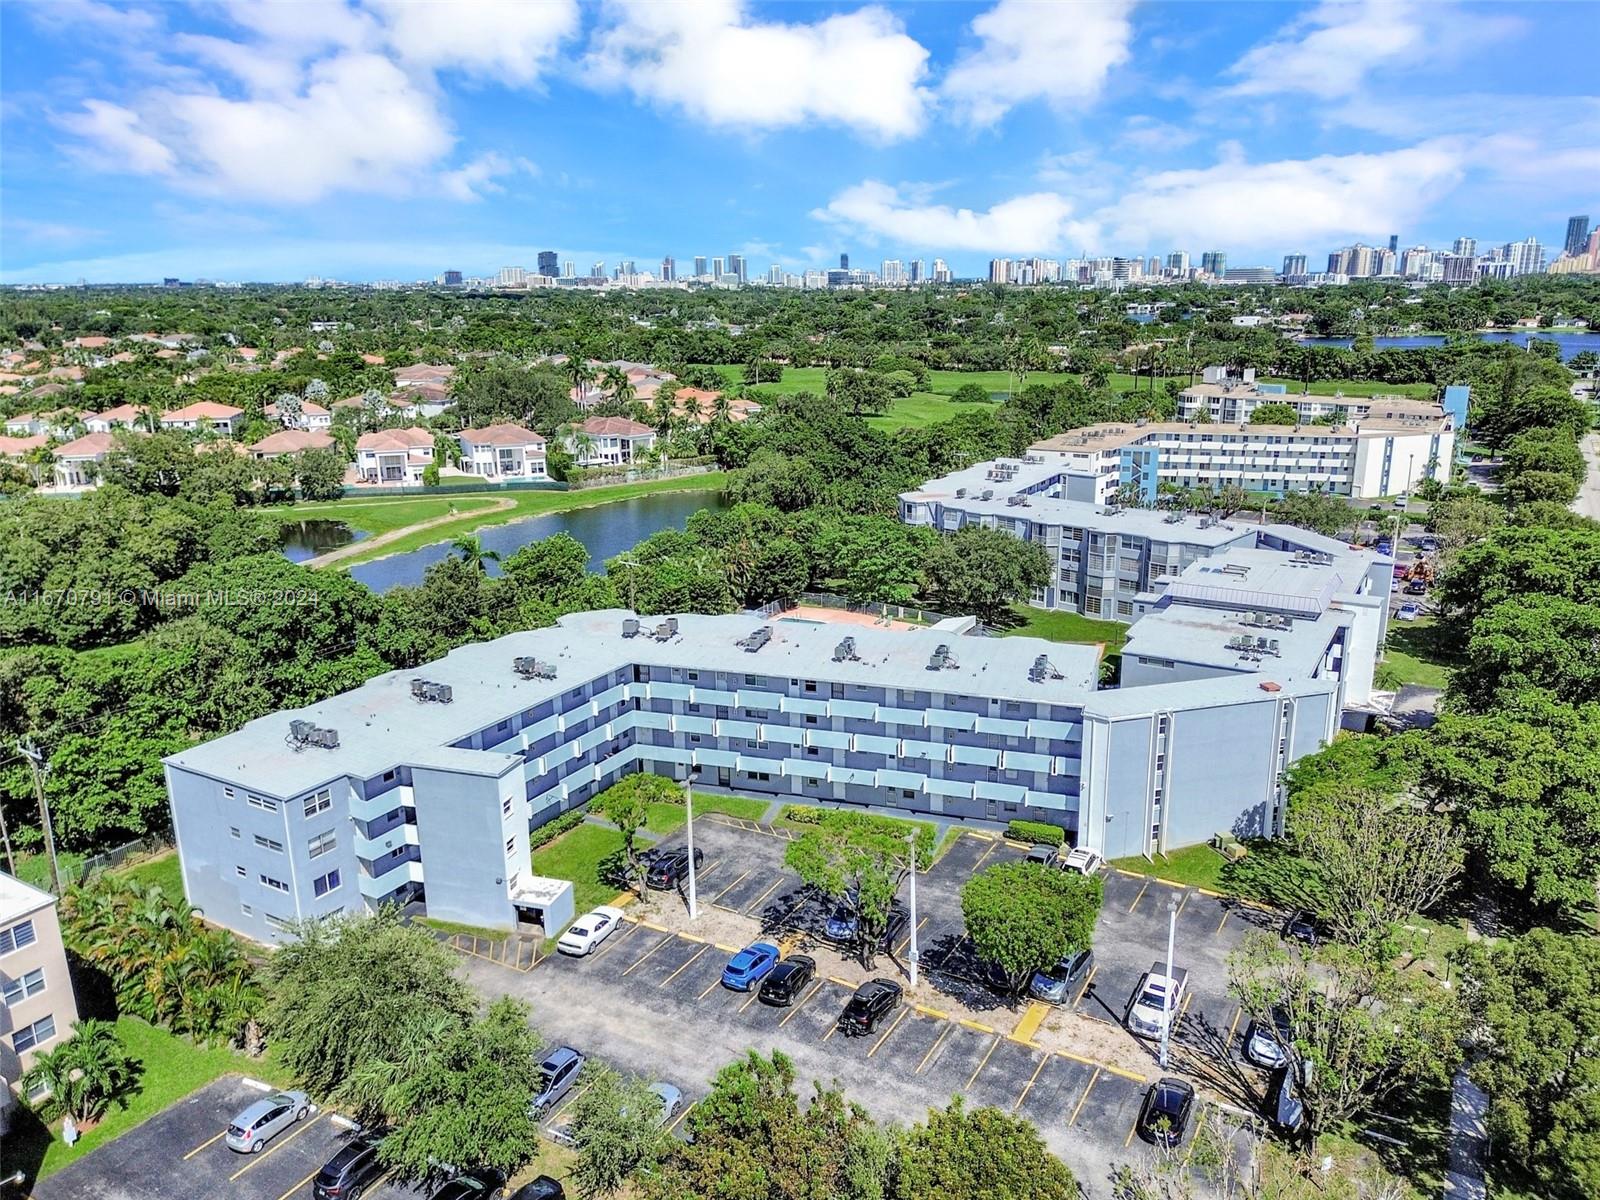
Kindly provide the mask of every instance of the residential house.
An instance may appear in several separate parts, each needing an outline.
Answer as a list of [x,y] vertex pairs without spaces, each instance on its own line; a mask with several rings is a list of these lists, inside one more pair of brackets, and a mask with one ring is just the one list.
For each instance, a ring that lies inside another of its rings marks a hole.
[[330,410],[312,401],[306,400],[301,402],[301,408],[298,420],[292,421],[280,418],[277,405],[271,402],[264,406],[264,416],[270,421],[276,421],[288,428],[304,430],[325,430],[331,427],[332,417]]
[[[41,434],[23,437],[0,436],[0,462],[22,466],[30,453],[48,444],[48,436]],[[32,472],[37,483],[38,472],[35,468]]]
[[548,479],[545,438],[535,432],[514,424],[500,423],[477,429],[464,429],[457,434],[461,447],[461,470],[472,475],[494,479]]
[[32,1066],[37,1056],[68,1036],[79,1017],[57,917],[55,896],[0,872],[0,993],[3,997],[4,1022],[0,1024],[0,1079],[15,1081]]
[[97,413],[89,413],[84,415],[84,425],[90,433],[109,433],[118,428],[132,428],[142,430],[147,428],[146,414],[144,410],[134,405],[125,404]]
[[564,439],[565,447],[580,467],[630,463],[656,443],[656,432],[646,425],[623,417],[591,417],[573,426]]
[[231,436],[239,431],[244,423],[245,415],[242,409],[211,401],[201,401],[167,412],[161,418],[162,428],[169,430],[203,431],[210,430]]
[[55,463],[54,477],[56,486],[65,489],[91,488],[98,485],[102,465],[113,447],[113,435],[109,433],[89,433],[82,437],[57,447],[53,452]]
[[6,418],[4,424],[6,434],[15,437],[26,437],[51,433],[51,422],[39,414],[28,412]]
[[[673,402],[675,413],[698,424],[708,424],[714,417],[722,392],[681,386],[674,395]],[[740,422],[748,419],[761,411],[761,404],[742,398],[730,398],[727,402],[727,416],[730,421]]]
[[454,401],[446,387],[433,384],[419,384],[398,389],[387,396],[389,410],[409,419],[437,416],[452,406]]
[[456,369],[453,365],[443,364],[418,364],[410,366],[397,368],[394,373],[396,387],[405,388],[427,385],[447,388],[453,379]]
[[298,454],[304,451],[330,449],[336,446],[334,438],[325,432],[296,429],[285,429],[271,434],[249,446],[247,451],[256,459],[270,459],[288,455]]
[[368,484],[421,484],[424,469],[433,463],[434,434],[430,431],[419,427],[375,431],[361,435],[356,442],[356,465],[359,478]]

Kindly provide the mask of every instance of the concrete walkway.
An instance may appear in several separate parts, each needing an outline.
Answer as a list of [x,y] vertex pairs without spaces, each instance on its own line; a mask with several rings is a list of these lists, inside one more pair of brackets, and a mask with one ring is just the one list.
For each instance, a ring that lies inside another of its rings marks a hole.
[[453,512],[386,532],[369,539],[357,541],[307,560],[303,565],[312,568],[321,568],[357,555],[363,555],[374,549],[389,545],[418,532],[471,518],[479,518],[514,507],[514,499],[502,497],[490,506],[468,512]]
[[1485,1174],[1489,1143],[1485,1120],[1490,1102],[1486,1094],[1472,1082],[1464,1069],[1457,1073],[1452,1090],[1449,1159],[1444,1188],[1445,1200],[1486,1200]]
[[1588,473],[1572,506],[1573,511],[1592,520],[1600,520],[1600,432],[1591,432],[1583,438],[1581,446],[1588,468]]

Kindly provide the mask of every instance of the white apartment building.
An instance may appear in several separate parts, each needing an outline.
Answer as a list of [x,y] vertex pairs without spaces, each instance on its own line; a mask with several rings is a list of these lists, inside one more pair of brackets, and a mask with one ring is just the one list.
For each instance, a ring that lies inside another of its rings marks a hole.
[[506,423],[500,423],[477,429],[463,429],[457,435],[461,450],[460,468],[469,474],[492,479],[547,479],[545,439],[537,433],[520,426]]
[[56,912],[56,897],[0,872],[0,1028],[0,1086],[15,1085],[40,1052],[55,1048],[61,1038],[69,1037],[78,1015]]

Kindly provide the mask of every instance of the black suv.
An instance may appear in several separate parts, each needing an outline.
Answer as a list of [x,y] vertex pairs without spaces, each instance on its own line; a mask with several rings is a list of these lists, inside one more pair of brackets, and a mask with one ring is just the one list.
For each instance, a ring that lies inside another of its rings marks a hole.
[[369,1134],[352,1138],[325,1164],[314,1180],[312,1192],[314,1200],[357,1200],[369,1186],[384,1173],[378,1157],[379,1135]]
[[1187,1082],[1173,1078],[1160,1078],[1148,1091],[1137,1120],[1137,1128],[1140,1136],[1152,1142],[1169,1147],[1177,1146],[1185,1135],[1195,1100],[1195,1091]]
[[900,1004],[903,992],[900,984],[887,979],[877,978],[861,984],[847,1003],[838,1020],[838,1028],[847,1035],[869,1034],[875,1031],[880,1021]]
[[813,958],[803,955],[796,955],[782,961],[770,971],[761,983],[759,997],[763,1003],[780,1007],[788,1007],[815,976],[816,964]]
[[[689,866],[689,852],[684,846],[658,851],[649,858],[646,876],[648,886],[658,889],[670,889],[678,887],[687,877]],[[697,871],[703,865],[704,851],[696,847],[694,851],[694,865]]]
[[496,1200],[503,1195],[505,1175],[494,1168],[482,1167],[458,1175],[441,1185],[430,1194],[429,1200]]

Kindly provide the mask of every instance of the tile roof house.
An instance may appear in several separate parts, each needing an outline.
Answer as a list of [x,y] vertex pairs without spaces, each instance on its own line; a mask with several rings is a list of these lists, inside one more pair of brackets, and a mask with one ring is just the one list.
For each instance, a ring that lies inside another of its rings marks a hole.
[[[674,410],[679,414],[699,424],[707,424],[713,419],[716,403],[722,392],[681,386],[674,396]],[[760,412],[762,406],[756,402],[741,398],[730,398],[727,405],[729,420],[735,422],[743,421]]]
[[580,467],[631,463],[641,452],[655,445],[656,432],[648,426],[623,417],[592,417],[572,426],[563,439],[566,448]]
[[66,489],[92,488],[98,485],[101,465],[113,447],[113,435],[109,433],[91,433],[56,448],[53,452],[55,463],[55,486]]
[[238,408],[210,401],[201,401],[167,412],[161,418],[162,428],[172,430],[212,430],[230,435],[235,434],[244,423],[244,411]]
[[416,364],[411,366],[397,368],[394,373],[396,386],[402,388],[424,385],[447,387],[455,374],[456,369],[453,365],[443,364]]
[[337,445],[333,437],[323,432],[295,429],[285,429],[268,435],[247,448],[249,453],[257,459],[269,459],[289,454],[296,454],[309,450],[331,449]]
[[146,428],[145,411],[134,405],[125,404],[97,413],[84,414],[84,424],[90,433],[108,433],[115,429],[124,427],[142,429]]
[[424,383],[397,388],[386,397],[389,409],[411,419],[437,416],[453,405],[454,401],[446,386]]
[[44,433],[22,437],[0,436],[0,459],[11,461],[19,461],[30,452],[46,445],[49,439]]
[[291,425],[288,421],[280,421],[276,403],[269,403],[264,406],[264,416],[270,421],[279,421],[288,428],[296,428],[304,430],[325,430],[331,427],[332,415],[329,409],[313,401],[305,400],[301,403],[299,419]]
[[481,428],[461,430],[457,435],[462,453],[460,466],[463,471],[479,477],[495,479],[548,479],[545,438],[535,432],[514,424],[500,423]]
[[421,484],[423,470],[434,462],[434,436],[431,431],[418,427],[382,430],[361,435],[356,442],[356,468],[361,481],[371,484]]

